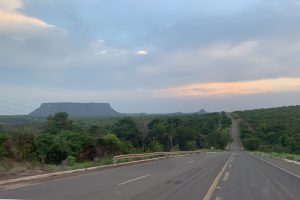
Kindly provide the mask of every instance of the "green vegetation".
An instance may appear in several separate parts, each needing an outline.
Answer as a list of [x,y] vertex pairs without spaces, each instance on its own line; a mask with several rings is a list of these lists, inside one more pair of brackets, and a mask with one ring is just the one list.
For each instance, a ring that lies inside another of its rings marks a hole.
[[[215,113],[203,115],[155,116],[108,118],[94,118],[70,119],[67,113],[60,112],[50,116],[44,121],[19,125],[4,125],[0,126],[0,162],[7,161],[33,163],[37,166],[43,166],[43,168],[51,170],[57,168],[63,164],[64,169],[73,169],[79,166],[91,166],[108,163],[112,163],[112,157],[119,154],[165,151],[192,150],[207,148],[223,149],[231,141],[229,130],[231,123],[230,119],[223,113]],[[9,166],[5,168],[8,170]]]
[[298,154],[292,154],[284,153],[272,152],[268,153],[264,152],[255,152],[255,154],[260,155],[265,157],[278,158],[292,160],[299,162],[300,162],[300,155]]
[[300,154],[300,106],[289,106],[291,107],[286,107],[267,109],[263,109],[247,111],[237,112],[234,114],[240,119],[240,133],[242,142],[245,148],[252,151],[273,152],[281,153]]

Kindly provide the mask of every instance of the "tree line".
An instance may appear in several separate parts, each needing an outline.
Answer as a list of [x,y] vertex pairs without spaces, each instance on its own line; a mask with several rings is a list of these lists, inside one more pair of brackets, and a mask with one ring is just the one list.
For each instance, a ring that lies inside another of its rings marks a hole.
[[236,112],[235,114],[241,118],[240,127],[240,132],[241,140],[244,146],[247,150],[262,151],[266,152],[293,153],[300,154],[300,106],[290,106],[288,107],[274,108],[268,109],[264,109],[252,110],[248,111]]
[[71,156],[80,162],[100,158],[111,157],[118,154],[150,152],[161,151],[194,150],[204,148],[209,148],[224,149],[231,140],[229,130],[231,122],[224,112],[201,115],[167,116],[131,117],[127,117],[108,119],[71,119],[66,112],[60,112],[49,116],[46,120],[37,127],[36,124],[17,127],[12,125],[0,126],[0,159],[11,159],[17,161],[37,161],[43,163],[59,163]]

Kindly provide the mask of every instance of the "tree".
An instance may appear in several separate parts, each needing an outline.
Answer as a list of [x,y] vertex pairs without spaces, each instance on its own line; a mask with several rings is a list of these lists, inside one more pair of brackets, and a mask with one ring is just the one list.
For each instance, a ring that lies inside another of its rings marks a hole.
[[166,124],[167,122],[167,135],[166,133],[167,140],[166,149],[168,150],[172,150],[173,146],[173,139],[176,134],[176,129],[180,127],[181,125],[182,127],[182,123],[183,123],[181,119],[176,117],[177,118],[168,118]]
[[136,147],[141,147],[143,144],[142,140],[143,140],[141,135],[137,128],[137,125],[133,119],[129,117],[127,117],[118,121],[118,122],[114,124],[113,129],[112,128],[114,135],[115,133],[117,137],[123,140],[129,141]]
[[56,152],[57,152],[55,142],[56,144],[56,137],[55,135],[46,133],[47,134],[41,134],[36,137],[34,143],[36,151],[38,158],[43,162],[41,163],[58,162],[62,159],[58,158]]
[[115,134],[108,134],[98,141],[98,145],[101,145],[104,151],[104,155],[115,155],[119,152],[121,151],[122,145],[122,144],[118,138]]
[[243,145],[247,150],[254,151],[258,150],[260,145],[260,139],[257,138],[253,136],[251,137],[250,137],[246,139],[243,140]]
[[68,113],[64,112],[59,112],[55,114],[54,113],[54,117],[53,115],[49,115],[47,119],[46,128],[45,126],[46,132],[56,134],[63,130],[72,130],[73,128],[73,121],[69,119],[69,117]]
[[182,127],[177,129],[177,133],[175,139],[176,143],[179,145],[179,149],[182,150],[193,150],[188,148],[194,148],[194,146],[192,146],[196,143],[192,143],[197,140],[197,132],[194,130],[190,128],[186,127]]
[[5,146],[7,142],[7,138],[6,136],[1,134],[0,137],[0,159],[7,155],[8,151],[7,153]]
[[89,133],[93,135],[102,136],[104,135],[105,131],[100,127],[96,125],[92,125],[89,129]]
[[34,156],[33,154],[34,150],[34,137],[35,137],[33,133],[29,132],[21,133],[23,132],[19,132],[12,134],[12,138],[11,141],[13,147],[14,147],[12,151],[16,160],[20,161],[23,160],[31,160]]
[[290,147],[293,153],[294,152],[299,154],[300,152],[300,133],[295,133],[291,138],[289,141]]
[[69,156],[73,156],[77,159],[81,158],[80,157],[80,153],[89,146],[91,142],[91,138],[87,134],[79,133],[68,131],[61,131],[58,135],[58,140],[59,148],[63,155],[66,155],[63,157]]
[[156,141],[157,142],[165,145],[166,144],[165,140],[167,136],[167,126],[164,120],[160,119],[153,119],[148,125],[149,132],[147,138],[148,144],[151,146],[155,145]]
[[38,135],[35,140],[35,148],[39,159],[44,163],[58,163],[65,159],[69,156],[74,156],[78,161],[80,158],[80,154],[85,150],[91,145],[91,138],[86,134],[82,134],[69,131],[63,131],[56,135],[48,133]]

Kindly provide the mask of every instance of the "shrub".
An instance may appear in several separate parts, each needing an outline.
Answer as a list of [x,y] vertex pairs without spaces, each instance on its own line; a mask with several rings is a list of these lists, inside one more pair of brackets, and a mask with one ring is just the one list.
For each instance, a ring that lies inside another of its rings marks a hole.
[[151,145],[151,147],[150,147],[152,152],[158,152],[163,151],[164,147],[163,149],[163,145],[157,142],[153,142]]
[[186,144],[187,150],[191,151],[194,150],[198,149],[197,148],[196,145],[196,141],[191,141],[187,142],[187,146]]
[[74,156],[68,156],[66,160],[67,161],[67,165],[70,166],[74,166],[76,164],[76,160]]
[[0,159],[8,154],[7,153],[7,152],[5,148],[5,144],[7,141],[7,139],[5,135],[0,135]]

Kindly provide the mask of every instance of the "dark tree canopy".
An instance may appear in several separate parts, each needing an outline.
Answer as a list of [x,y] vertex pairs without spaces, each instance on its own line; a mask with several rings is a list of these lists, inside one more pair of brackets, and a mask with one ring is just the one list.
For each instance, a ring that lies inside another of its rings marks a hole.
[[49,115],[47,118],[46,128],[45,128],[47,132],[51,133],[55,133],[55,134],[63,130],[72,130],[73,126],[73,121],[69,119],[69,117],[68,113],[64,112],[60,112],[53,115]]

